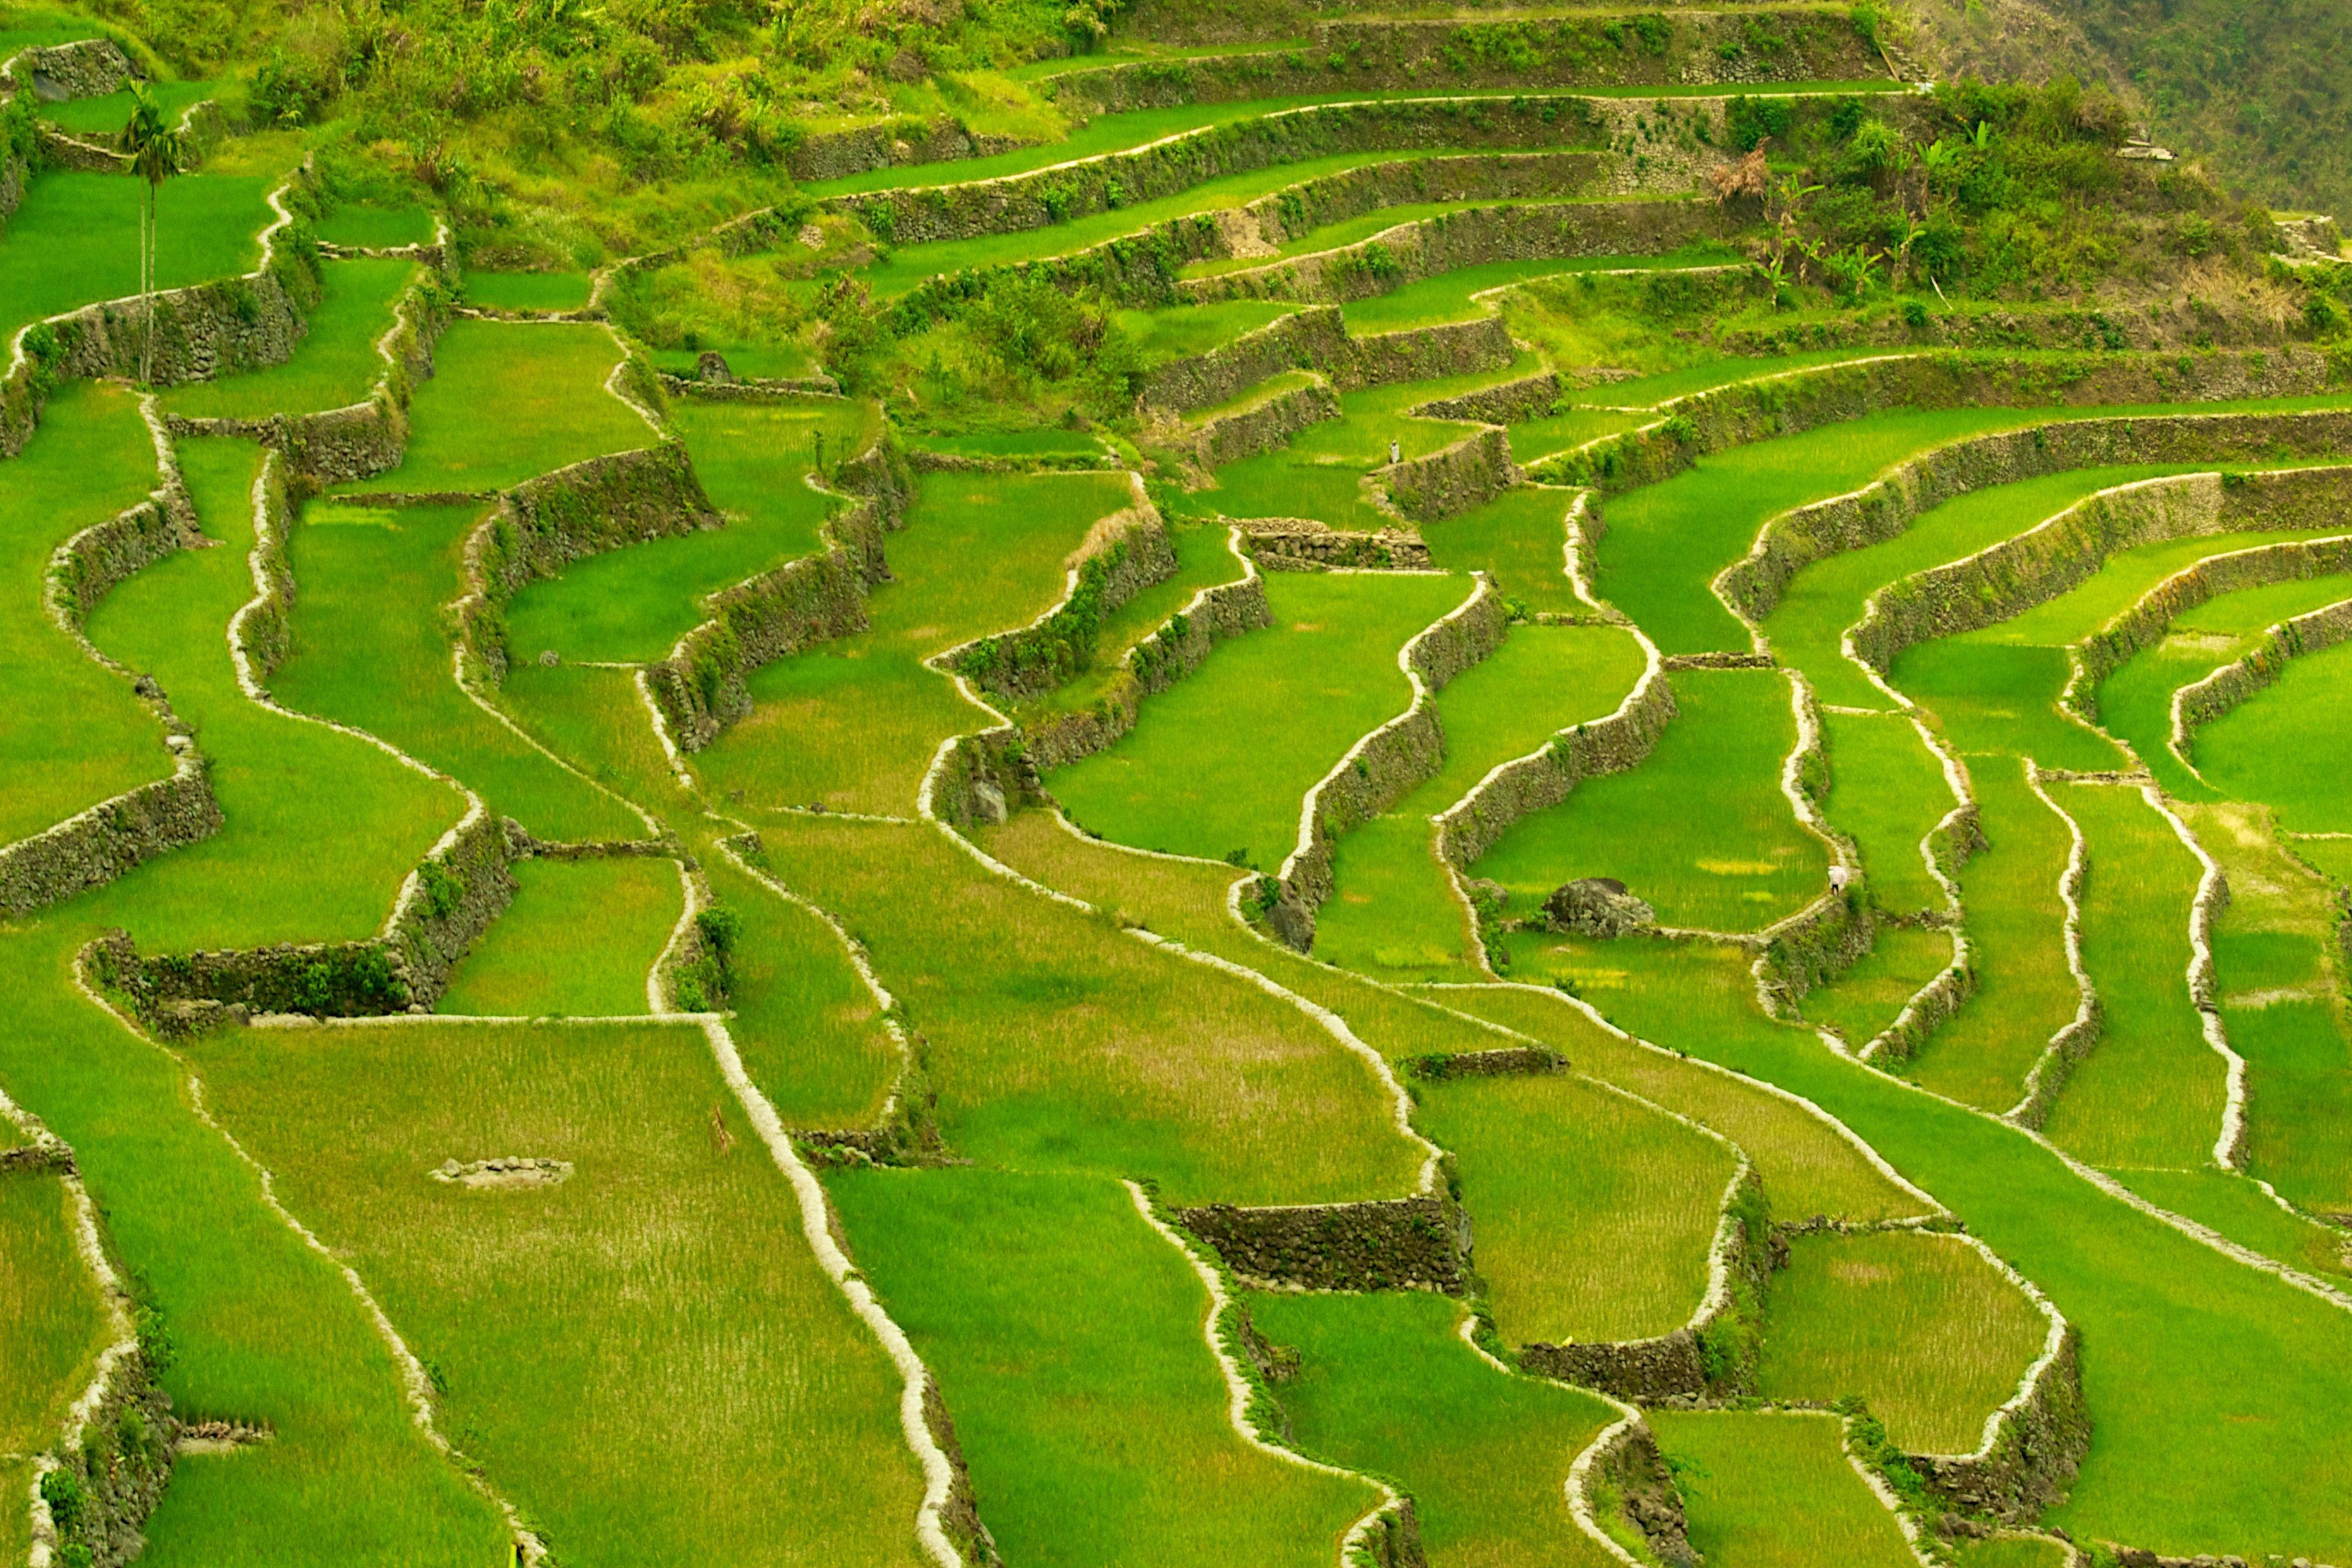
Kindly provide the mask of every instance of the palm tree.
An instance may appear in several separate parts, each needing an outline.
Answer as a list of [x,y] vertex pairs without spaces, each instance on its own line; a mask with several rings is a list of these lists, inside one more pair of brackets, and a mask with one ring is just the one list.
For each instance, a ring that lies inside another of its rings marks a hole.
[[141,289],[147,328],[142,335],[142,382],[152,378],[154,277],[156,261],[157,199],[163,182],[181,172],[187,150],[184,133],[165,122],[163,112],[142,81],[131,83],[132,107],[130,119],[117,139],[118,148],[129,157],[132,172],[143,179],[147,186],[140,235]]

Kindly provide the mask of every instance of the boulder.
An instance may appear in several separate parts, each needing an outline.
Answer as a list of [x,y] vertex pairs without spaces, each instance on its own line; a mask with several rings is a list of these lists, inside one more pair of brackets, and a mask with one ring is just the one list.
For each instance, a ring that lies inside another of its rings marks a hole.
[[1543,905],[1547,923],[1554,930],[1610,939],[1655,925],[1655,910],[1643,900],[1629,893],[1623,882],[1606,878],[1588,878],[1567,882],[1551,893]]

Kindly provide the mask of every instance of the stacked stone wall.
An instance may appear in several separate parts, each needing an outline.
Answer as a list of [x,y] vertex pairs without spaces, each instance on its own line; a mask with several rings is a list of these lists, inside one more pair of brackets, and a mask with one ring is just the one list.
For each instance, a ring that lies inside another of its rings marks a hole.
[[1458,1295],[1465,1288],[1467,1270],[1466,1220],[1446,1199],[1426,1196],[1350,1204],[1263,1208],[1214,1205],[1181,1209],[1177,1215],[1185,1228],[1210,1247],[1235,1274],[1249,1281],[1318,1290],[1371,1290],[1423,1288]]
[[[2183,756],[2189,755],[2196,729],[2224,715],[2273,682],[2294,658],[2352,640],[2352,600],[2293,618],[2268,632],[2260,645],[2245,656],[2180,691],[2175,699],[2173,744]],[[2352,921],[2341,928],[2348,957],[2352,957]]]
[[1161,516],[1147,504],[1118,512],[1096,526],[1071,568],[1071,586],[1064,600],[1029,627],[977,640],[935,658],[934,667],[950,668],[973,679],[992,693],[1017,700],[1044,694],[1076,674],[1102,618],[1144,588],[1175,576],[1180,567]]
[[1429,570],[1433,568],[1427,544],[1416,534],[1396,529],[1369,533],[1333,530],[1313,519],[1254,520],[1244,527],[1244,542],[1253,560],[1267,570],[1301,571],[1348,570]]
[[172,775],[118,795],[37,835],[0,847],[0,912],[19,916],[112,881],[149,858],[210,837],[224,822],[203,759],[189,746],[181,752]]
[[1456,868],[1466,869],[1521,818],[1560,803],[1584,778],[1631,770],[1645,759],[1676,710],[1671,687],[1662,670],[1647,673],[1625,704],[1615,713],[1559,734],[1543,752],[1503,765],[1440,819],[1439,854]]
[[1337,395],[1328,383],[1318,380],[1267,396],[1252,407],[1210,418],[1201,424],[1193,445],[1201,464],[1213,468],[1280,448],[1308,426],[1339,418],[1341,413]]
[[1391,464],[1375,472],[1399,512],[1418,522],[1452,517],[1478,507],[1520,481],[1520,471],[1511,454],[1507,430],[1490,426],[1433,454]]
[[2064,1331],[2057,1351],[2021,1403],[2007,1409],[1989,1447],[1981,1453],[1966,1456],[1912,1456],[1910,1462],[1934,1497],[1949,1507],[2017,1525],[2033,1524],[2046,1509],[2064,1498],[2090,1446],[2091,1418],[2081,1387],[2078,1335],[2070,1325]]
[[1298,310],[1204,353],[1167,362],[1143,374],[1139,401],[1143,405],[1181,415],[1234,401],[1250,387],[1293,368],[1324,368],[1344,357],[1349,341],[1338,306]]
[[1261,579],[1254,571],[1243,580],[1205,589],[1181,613],[1131,651],[1105,696],[1088,709],[1024,725],[1024,738],[1028,756],[1039,770],[1051,771],[1108,748],[1134,727],[1144,698],[1164,689],[1200,667],[1218,642],[1274,624]]

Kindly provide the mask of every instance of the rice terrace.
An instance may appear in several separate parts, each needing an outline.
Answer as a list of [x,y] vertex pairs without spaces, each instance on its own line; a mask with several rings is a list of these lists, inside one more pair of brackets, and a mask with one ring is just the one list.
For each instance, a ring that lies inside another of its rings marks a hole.
[[2352,16],[2336,0],[5,0],[0,24],[0,1563],[58,1568],[599,1568],[678,1563],[898,1568],[2294,1568],[2352,1563]]

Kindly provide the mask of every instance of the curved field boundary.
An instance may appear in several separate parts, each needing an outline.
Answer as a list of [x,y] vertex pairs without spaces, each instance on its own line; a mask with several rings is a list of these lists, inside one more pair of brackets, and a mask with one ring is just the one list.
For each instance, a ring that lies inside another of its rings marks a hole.
[[1384,489],[1395,511],[1417,522],[1444,519],[1473,510],[1523,481],[1524,475],[1511,455],[1507,431],[1491,424],[1435,452],[1375,468],[1370,478]]
[[[1310,369],[1322,373],[1338,390],[1348,391],[1403,381],[1436,379],[1507,367],[1518,352],[1503,322],[1496,316],[1360,336],[1348,333],[1339,306],[1309,306],[1199,355],[1171,361],[1145,374],[1139,405],[1149,415],[1161,411],[1180,414],[1232,402],[1252,386],[1290,369]],[[1507,423],[1475,415],[1433,412],[1440,404],[1411,408],[1408,417],[1475,418],[1486,423]]]
[[2293,658],[2323,650],[2352,638],[2352,598],[2275,625],[2265,632],[2260,645],[2236,661],[2221,667],[2198,681],[2177,689],[2172,697],[2169,746],[2176,759],[2195,772],[2191,758],[2195,730],[2225,715],[2276,680]]
[[[2324,412],[2315,415],[2236,414],[2138,416],[2063,421],[1963,438],[1906,459],[1856,491],[1799,507],[1766,521],[1748,555],[1718,574],[1712,585],[1718,598],[1741,617],[1759,623],[1773,613],[1788,584],[1802,567],[1828,556],[1898,537],[1926,512],[1977,490],[2081,468],[2137,464],[2267,460],[2290,441],[2302,453],[2352,451],[2352,417]],[[2273,475],[2236,476],[2230,483],[2273,489],[2282,481]],[[2232,498],[2245,510],[2282,505],[2275,496]]]
[[2225,1065],[2227,1089],[2222,1121],[2212,1151],[2214,1163],[2228,1171],[2242,1171],[2247,1134],[2247,1062],[2231,1047],[2219,1007],[2211,939],[2213,928],[2231,898],[2225,873],[2189,826],[2167,802],[2153,784],[2142,787],[2142,795],[2199,861],[2201,873],[2190,916],[2191,958],[2186,973],[2192,1000],[2199,1013],[2204,1039]]
[[43,601],[50,621],[90,658],[126,680],[157,716],[175,761],[172,774],[100,802],[37,834],[0,847],[0,912],[20,915],[113,880],[150,858],[213,835],[224,823],[203,756],[187,727],[173,714],[167,696],[92,644],[82,630],[89,611],[111,587],[154,561],[205,542],[181,471],[150,394],[140,400],[158,463],[158,484],[146,500],[68,538],[52,555]]
[[1445,744],[1434,694],[1464,670],[1489,657],[1507,636],[1506,611],[1490,578],[1479,572],[1472,595],[1462,604],[1401,647],[1395,661],[1412,687],[1409,709],[1359,740],[1308,792],[1302,804],[1297,841],[1276,875],[1281,897],[1267,917],[1274,929],[1302,953],[1312,950],[1315,911],[1334,891],[1332,866],[1337,838],[1380,814],[1441,769]]
[[[1732,938],[1758,950],[1752,969],[1759,1004],[1769,1016],[1785,1016],[1811,990],[1851,966],[1869,952],[1876,931],[1874,910],[1864,896],[1832,889],[1801,909],[1749,936]],[[1857,846],[1828,822],[1801,784],[1810,763],[1822,763],[1822,730],[1811,689],[1801,672],[1790,670],[1790,699],[1797,736],[1780,774],[1780,788],[1799,825],[1825,846],[1832,867],[1860,872]]]
[[2084,961],[2082,937],[2082,894],[2089,870],[2087,840],[2075,818],[2061,807],[2047,788],[2047,774],[2029,758],[2026,773],[2028,784],[2038,799],[2064,823],[2071,837],[2071,850],[2058,889],[2063,910],[2063,940],[2069,970],[2078,987],[2078,1006],[2074,1017],[2054,1033],[2025,1079],[2021,1098],[2001,1118],[2037,1134],[2045,1122],[2076,1062],[2101,1038],[2105,1017],[2099,995]]
[[[2329,384],[2326,362],[2307,349],[2220,351],[2191,355],[2075,352],[2027,359],[2003,351],[1937,350],[1888,353],[1784,371],[1662,401],[1654,406],[1659,418],[1628,432],[1597,438],[1535,464],[1538,477],[1612,493],[1660,482],[1714,452],[1858,418],[1892,407],[2099,405],[2242,400],[2319,393]],[[2346,447],[2343,429],[2324,445],[2290,445],[2289,450],[2311,457]],[[2342,421],[2352,418],[2338,411],[2322,411]]]
[[1895,1021],[1855,1052],[1841,1041],[1835,1048],[1868,1062],[1883,1053],[1896,1062],[1909,1059],[1925,1041],[1976,994],[1978,980],[1965,928],[1965,913],[1958,875],[1975,850],[1983,845],[1978,807],[1965,766],[1914,709],[1906,714],[1926,747],[1937,759],[1957,804],[1922,838],[1918,848],[1928,872],[1944,892],[1953,948],[1953,961],[1911,997]]
[[1179,279],[1174,291],[1184,301],[1201,303],[1243,299],[1288,299],[1337,304],[1386,294],[1408,284],[1479,263],[1519,259],[1567,259],[1591,255],[1665,254],[1696,239],[1715,235],[1720,216],[1713,202],[1658,199],[1539,203],[1474,208],[1398,224],[1361,242],[1209,277]]
[[1211,416],[1193,429],[1191,443],[1195,459],[1202,468],[1211,468],[1284,447],[1301,431],[1313,425],[1339,419],[1343,415],[1338,395],[1327,380],[1318,378],[1264,397],[1249,407]]

